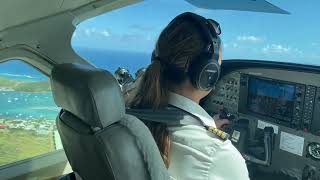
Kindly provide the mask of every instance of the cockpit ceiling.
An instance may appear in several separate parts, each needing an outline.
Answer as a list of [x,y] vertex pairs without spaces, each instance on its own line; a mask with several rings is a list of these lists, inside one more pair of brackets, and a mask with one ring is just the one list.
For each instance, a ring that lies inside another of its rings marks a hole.
[[[69,12],[73,14],[77,17],[90,11],[94,11],[100,8],[103,9],[103,6],[109,6],[115,3],[118,4],[120,3],[123,6],[134,3],[140,0],[1,0],[0,5],[0,32],[15,26],[21,25],[30,22],[34,21],[55,15],[65,12]],[[92,16],[99,14],[100,13],[92,13]],[[81,17],[85,19],[90,17],[85,17]]]
[[[65,12],[69,12],[77,18],[79,18],[76,23],[78,23],[85,19],[92,17],[92,16],[100,14],[112,9],[117,8],[141,1],[143,0],[0,0],[0,32],[12,27],[20,25],[37,20],[59,14]],[[236,10],[253,11],[275,13],[282,13],[287,14],[288,12],[279,8],[264,0],[237,0],[237,2],[218,1],[194,0],[185,0],[195,6],[207,9],[223,9]]]

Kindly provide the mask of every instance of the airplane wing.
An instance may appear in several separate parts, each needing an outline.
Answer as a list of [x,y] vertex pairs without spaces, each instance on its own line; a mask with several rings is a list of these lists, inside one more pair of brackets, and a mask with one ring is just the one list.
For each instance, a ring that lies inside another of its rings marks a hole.
[[262,12],[269,13],[286,14],[290,14],[289,12],[278,7],[264,0],[186,0],[186,1],[195,6],[199,8],[209,9],[213,9],[234,10],[245,11]]

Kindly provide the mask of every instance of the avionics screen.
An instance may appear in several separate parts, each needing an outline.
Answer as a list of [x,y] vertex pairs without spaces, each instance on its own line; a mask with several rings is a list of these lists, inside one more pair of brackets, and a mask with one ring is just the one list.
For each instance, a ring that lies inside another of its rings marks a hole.
[[291,121],[293,114],[294,105],[295,91],[295,86],[293,85],[275,81],[268,80],[252,77],[250,77],[249,80],[248,94],[247,107],[249,111],[262,115],[275,118],[280,120],[287,121]]

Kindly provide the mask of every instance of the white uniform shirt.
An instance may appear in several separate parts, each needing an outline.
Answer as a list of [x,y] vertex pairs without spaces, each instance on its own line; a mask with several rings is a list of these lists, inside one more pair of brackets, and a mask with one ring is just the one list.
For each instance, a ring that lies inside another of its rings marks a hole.
[[179,180],[249,180],[248,172],[245,161],[238,151],[229,140],[223,141],[203,127],[203,124],[210,126],[216,127],[214,121],[200,105],[185,97],[174,93],[170,93],[169,104],[188,112],[200,119],[198,120],[194,119],[194,125],[188,125],[176,127],[170,127],[168,128],[172,142],[171,144],[169,173],[172,179]]

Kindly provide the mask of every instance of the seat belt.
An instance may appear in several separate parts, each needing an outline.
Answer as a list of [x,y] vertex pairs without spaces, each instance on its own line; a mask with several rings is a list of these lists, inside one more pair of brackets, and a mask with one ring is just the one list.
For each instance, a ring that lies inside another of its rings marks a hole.
[[167,108],[159,110],[147,109],[129,109],[131,108],[126,109],[126,113],[135,116],[139,119],[145,121],[149,121],[167,124],[169,126],[173,126],[194,125],[202,125],[201,122],[197,123],[198,121],[199,120],[195,121],[196,117],[192,116],[192,115],[177,108],[173,107],[167,107]]
[[228,139],[230,135],[214,127],[204,126],[198,118],[189,113],[186,112],[180,109],[173,107],[167,107],[167,108],[159,110],[147,109],[129,109],[131,108],[126,109],[126,114],[129,114],[134,116],[143,121],[148,121],[162,123],[166,124],[170,127],[171,126],[173,126],[196,125],[203,126],[210,132],[214,134],[224,141]]

